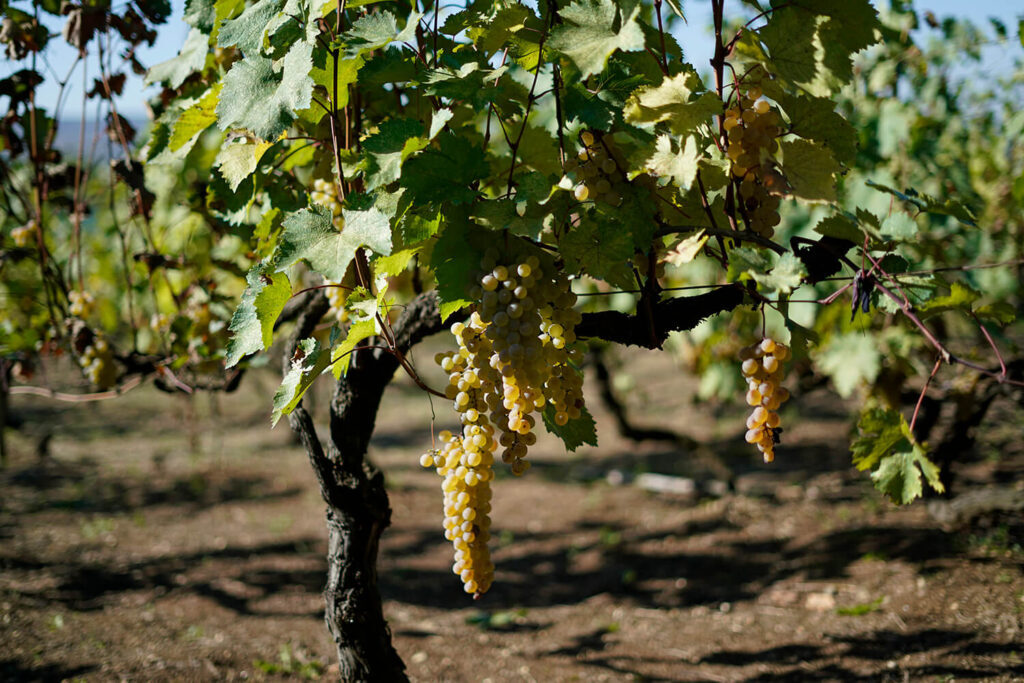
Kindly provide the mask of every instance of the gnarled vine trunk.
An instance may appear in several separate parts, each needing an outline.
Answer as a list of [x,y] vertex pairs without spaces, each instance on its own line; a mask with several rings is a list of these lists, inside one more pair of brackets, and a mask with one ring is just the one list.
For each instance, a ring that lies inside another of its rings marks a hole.
[[[399,365],[395,356],[378,348],[354,353],[347,374],[337,382],[330,407],[330,433],[326,449],[320,442],[311,416],[301,405],[289,415],[289,424],[303,442],[327,506],[328,558],[325,621],[337,645],[341,681],[398,682],[407,680],[404,664],[391,643],[391,634],[383,614],[376,569],[380,536],[389,524],[391,512],[382,474],[365,458],[383,393]],[[421,339],[442,329],[435,295],[422,295],[409,305],[394,326],[396,347],[402,354]],[[327,308],[322,296],[313,299],[299,319],[293,342],[308,336]]]

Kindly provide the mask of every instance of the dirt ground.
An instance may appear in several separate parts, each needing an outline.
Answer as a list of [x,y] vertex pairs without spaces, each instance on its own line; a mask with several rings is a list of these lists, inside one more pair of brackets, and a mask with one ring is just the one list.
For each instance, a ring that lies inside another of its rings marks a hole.
[[[628,363],[636,383],[628,404],[637,423],[679,430],[696,438],[737,473],[735,491],[725,491],[703,459],[662,444],[636,444],[621,439],[595,396],[588,397],[598,421],[601,446],[566,455],[551,438],[542,438],[530,456],[536,466],[520,480],[502,474],[495,484],[493,519],[496,584],[481,601],[469,599],[450,570],[450,549],[442,538],[439,480],[415,462],[430,440],[430,403],[406,380],[389,388],[370,455],[387,473],[394,515],[381,549],[380,582],[396,646],[416,681],[881,681],[1024,680],[1024,553],[1020,518],[985,518],[966,528],[942,529],[921,503],[896,510],[849,464],[847,408],[822,390],[797,398],[783,417],[787,431],[775,465],[764,466],[742,441],[742,409],[692,405],[692,381],[656,354],[634,353]],[[8,435],[15,454],[0,478],[0,680],[330,680],[335,656],[321,616],[326,544],[322,507],[311,471],[286,426],[268,427],[270,373],[250,375],[236,395],[185,399],[142,388],[117,401],[71,405],[15,396],[13,408],[26,426]],[[1024,481],[1021,410],[997,405],[975,458],[959,472],[963,488]],[[643,472],[696,480],[696,493],[652,493],[636,484]],[[435,403],[439,429],[454,423],[449,407]],[[36,456],[37,442],[51,433],[48,460]],[[322,413],[327,387],[316,398]]]

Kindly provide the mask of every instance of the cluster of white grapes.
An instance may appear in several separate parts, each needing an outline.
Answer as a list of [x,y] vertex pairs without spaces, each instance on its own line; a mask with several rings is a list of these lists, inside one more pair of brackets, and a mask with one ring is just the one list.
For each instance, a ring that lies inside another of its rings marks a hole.
[[349,316],[345,306],[347,295],[347,289],[338,283],[330,280],[324,280],[324,291],[330,306],[327,316],[336,320],[340,323],[344,323],[349,320]]
[[481,261],[483,272],[471,294],[478,303],[466,322],[457,322],[451,327],[460,349],[436,355],[435,360],[450,377],[444,394],[453,400],[463,426],[461,434],[441,433],[442,449],[421,456],[423,467],[435,467],[444,480],[445,508],[445,536],[455,545],[455,573],[459,575],[467,592],[480,595],[489,588],[493,573],[487,548],[489,535],[490,485],[495,454],[501,446],[501,458],[518,477],[528,469],[527,449],[536,442],[534,413],[552,407],[554,424],[561,426],[580,416],[583,408],[582,377],[573,365],[582,361],[582,351],[573,345],[580,314],[573,309],[576,299],[564,274],[546,270],[535,255],[513,264],[499,264],[497,251],[489,251]]
[[73,290],[68,293],[69,304],[69,311],[71,315],[81,319],[87,318],[93,310],[94,302],[92,295],[85,291],[79,291]]
[[82,351],[78,357],[78,361],[86,376],[92,384],[101,389],[108,389],[116,383],[117,377],[117,370],[114,363],[113,352],[106,340],[98,335],[94,335],[89,343]]
[[774,233],[774,228],[780,221],[779,210],[780,198],[769,193],[777,179],[777,174],[768,172],[766,163],[779,148],[777,138],[781,133],[779,115],[762,96],[761,90],[755,87],[747,91],[746,95],[739,98],[738,104],[727,110],[723,124],[728,136],[727,156],[731,161],[732,174],[740,179],[739,192],[743,215],[750,229],[763,237],[770,238]]
[[739,357],[742,362],[742,373],[748,384],[746,403],[754,408],[746,422],[747,429],[745,440],[749,443],[756,444],[766,463],[774,461],[774,447],[779,442],[780,420],[777,410],[789,397],[789,392],[780,385],[785,375],[782,363],[791,355],[788,347],[769,338],[765,338],[759,342],[740,350]]
[[17,247],[26,247],[30,245],[36,231],[35,224],[33,221],[25,225],[13,228],[10,234],[14,242]]
[[564,169],[566,173],[574,173],[580,180],[574,188],[574,196],[579,201],[600,201],[617,207],[622,201],[621,189],[626,180],[614,158],[609,154],[604,141],[597,141],[591,132],[585,131],[581,134],[580,139],[584,147],[579,153],[578,160],[571,159],[566,162]]

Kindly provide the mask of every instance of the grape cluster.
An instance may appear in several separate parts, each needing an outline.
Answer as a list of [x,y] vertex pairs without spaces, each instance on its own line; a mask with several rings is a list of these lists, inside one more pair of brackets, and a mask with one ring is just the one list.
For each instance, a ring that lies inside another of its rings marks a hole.
[[752,231],[763,237],[770,238],[774,233],[774,227],[780,222],[779,209],[780,199],[768,192],[776,176],[768,171],[766,163],[779,148],[777,138],[781,134],[780,117],[767,100],[761,98],[761,90],[755,87],[747,91],[737,104],[726,111],[723,125],[728,137],[727,155],[731,162],[732,173],[739,181],[738,191],[741,204],[741,213]]
[[451,541],[455,549],[453,571],[460,578],[467,593],[477,595],[486,592],[492,583],[494,568],[491,562],[487,544],[490,537],[490,512],[492,468],[496,446],[493,427],[486,423],[466,425],[460,437],[446,430],[440,433],[442,448],[423,455],[420,462],[425,467],[435,467],[443,478],[442,489],[444,496],[444,533],[447,540]]
[[30,223],[23,226],[16,227],[11,230],[11,237],[17,247],[25,247],[29,246],[36,231],[35,224],[30,222]]
[[326,279],[323,284],[327,285],[324,290],[330,306],[326,316],[336,319],[340,323],[348,322],[349,316],[345,306],[347,295],[347,290],[338,283]]
[[117,375],[117,370],[114,364],[113,352],[106,340],[98,335],[94,335],[89,343],[79,354],[78,361],[86,376],[92,384],[101,389],[108,389],[116,383]]
[[789,392],[779,385],[784,377],[783,362],[790,356],[788,347],[769,338],[766,338],[755,344],[741,349],[738,356],[742,362],[742,372],[748,384],[746,403],[754,408],[746,422],[747,429],[745,440],[749,443],[756,444],[763,455],[765,463],[774,461],[774,447],[779,442],[780,420],[777,410],[789,397]]
[[423,467],[435,467],[444,480],[446,537],[456,546],[455,572],[461,576],[467,593],[483,593],[489,586],[493,572],[486,545],[489,534],[490,487],[495,453],[501,448],[501,458],[518,477],[528,469],[527,450],[537,441],[535,413],[551,407],[553,420],[559,427],[580,416],[583,408],[582,378],[573,365],[582,361],[582,351],[575,347],[575,327],[581,316],[573,307],[576,299],[564,274],[547,270],[535,255],[513,264],[499,264],[497,251],[489,251],[482,260],[482,273],[471,294],[478,303],[466,322],[456,322],[451,329],[460,349],[436,355],[435,360],[450,377],[444,394],[453,400],[463,426],[461,435],[441,434],[442,450],[425,454],[421,459]]
[[574,196],[579,201],[600,201],[616,207],[622,202],[622,188],[625,183],[625,177],[614,158],[610,155],[605,140],[598,141],[590,131],[584,131],[580,137],[583,147],[578,156],[578,160],[570,159],[565,163],[565,173],[573,173],[581,179],[574,188]]
[[84,291],[71,290],[68,294],[69,304],[69,311],[72,316],[83,319],[88,317],[93,310],[94,300],[90,293]]

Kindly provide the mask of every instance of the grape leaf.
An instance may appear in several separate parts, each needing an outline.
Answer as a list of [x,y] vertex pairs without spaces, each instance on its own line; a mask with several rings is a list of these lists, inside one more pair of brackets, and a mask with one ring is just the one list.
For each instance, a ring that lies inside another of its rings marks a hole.
[[691,135],[686,138],[685,146],[681,150],[675,151],[671,135],[662,135],[657,138],[654,154],[646,161],[646,167],[652,174],[663,177],[671,178],[672,182],[683,191],[688,191],[696,178],[700,156],[695,137]]
[[727,275],[729,282],[742,282],[752,278],[754,273],[767,273],[773,264],[771,258],[764,250],[751,247],[739,247],[729,251],[729,267]]
[[863,240],[863,234],[860,228],[846,216],[838,215],[832,215],[822,219],[814,226],[813,230],[819,234],[829,237],[848,240],[856,244],[860,244]]
[[442,320],[446,319],[453,313],[473,303],[467,296],[468,287],[474,276],[480,269],[480,262],[486,248],[474,234],[485,231],[457,215],[448,215],[439,238],[432,252],[431,263],[436,279]]
[[979,307],[974,312],[979,319],[994,322],[1005,325],[1012,323],[1016,318],[1014,307],[1010,303],[1003,301],[999,301]]
[[423,148],[428,142],[420,137],[423,133],[424,127],[420,121],[407,118],[392,118],[382,123],[376,132],[365,140],[363,146],[368,158],[366,173],[368,190],[391,183],[400,177],[402,164],[410,155]]
[[780,257],[768,273],[751,272],[751,276],[758,284],[760,289],[766,294],[777,293],[781,295],[787,295],[800,285],[803,279],[807,275],[803,262],[790,252],[786,251]]
[[216,122],[217,118],[215,111],[223,83],[218,82],[205,93],[194,105],[182,112],[174,123],[168,145],[170,151],[177,151],[195,139],[198,134]]
[[933,298],[924,302],[917,306],[920,317],[924,319],[943,312],[954,310],[959,310],[969,314],[972,310],[972,306],[982,295],[967,285],[959,282],[953,282],[948,295]]
[[821,142],[835,154],[837,160],[847,164],[853,162],[856,154],[857,138],[856,132],[848,121],[835,111],[835,102],[828,97],[797,96],[783,94],[780,104],[790,119],[792,131],[802,137]]
[[792,187],[793,194],[806,200],[835,201],[836,197],[835,174],[841,171],[841,167],[832,156],[828,149],[815,142],[800,139],[781,141],[782,171]]
[[259,0],[248,7],[237,17],[223,22],[218,37],[218,46],[223,48],[235,46],[243,52],[247,58],[257,55],[262,47],[264,34],[272,20],[279,15],[284,5],[284,0]]
[[564,257],[567,270],[574,272],[583,272],[623,289],[631,289],[635,283],[630,265],[630,261],[634,252],[633,241],[628,230],[618,223],[606,220],[598,216],[596,220],[584,220],[561,237],[559,246]]
[[145,84],[151,84],[165,82],[172,88],[179,88],[191,74],[204,68],[209,50],[208,37],[198,29],[192,27],[178,55],[169,60],[157,64],[150,68],[146,75]]
[[338,282],[342,279],[358,248],[367,247],[379,254],[389,255],[392,247],[390,221],[376,206],[359,212],[343,209],[344,229],[340,232],[334,228],[331,210],[315,204],[290,216],[283,223],[284,231],[277,257],[276,270],[284,270],[300,260],[306,260],[311,268],[330,280]]
[[312,46],[304,42],[296,42],[281,62],[281,71],[275,70],[274,61],[254,55],[236,63],[224,77],[224,85],[217,108],[219,126],[224,130],[234,126],[247,129],[264,140],[276,140],[290,125],[295,117],[295,112],[309,107],[312,96],[313,82],[309,75],[312,67]]
[[693,131],[700,125],[723,110],[722,102],[714,93],[705,91],[700,79],[692,68],[666,78],[657,87],[647,86],[641,87],[632,94],[627,102],[623,112],[626,121],[635,124],[651,124],[668,120],[671,131],[677,135],[684,135]]
[[412,192],[417,203],[450,203],[454,204],[472,201],[478,194],[471,184],[489,174],[490,170],[483,150],[466,137],[443,133],[437,135],[440,142],[439,148],[428,148],[405,162],[400,184]]
[[920,496],[923,491],[921,479],[922,472],[930,486],[941,494],[945,489],[939,477],[939,468],[927,458],[922,448],[914,440],[908,424],[900,412],[875,407],[864,410],[858,422],[858,435],[851,446],[854,464],[860,471],[875,468],[871,476],[877,488],[898,504],[905,504]]
[[[316,338],[307,338],[298,343],[295,354],[291,360],[291,368],[284,377],[273,398],[272,425],[276,424],[282,416],[291,412],[298,405],[306,391],[327,368],[331,362],[331,354],[328,348],[324,348]],[[333,346],[338,333],[337,328],[332,328],[330,346]]]
[[894,211],[883,221],[879,232],[882,237],[894,241],[901,242],[912,241],[916,239],[918,235],[918,228],[914,218],[902,211]]
[[641,8],[639,3],[630,6],[629,15],[622,14],[620,28],[616,31],[614,27],[619,12],[613,0],[577,0],[561,11],[560,15],[564,22],[553,30],[548,45],[569,57],[579,69],[583,78],[603,71],[609,57],[617,50],[631,51],[642,50],[645,44],[642,30],[637,22]]
[[595,421],[585,405],[581,410],[580,418],[568,421],[564,426],[559,426],[554,422],[555,410],[553,405],[547,405],[542,415],[544,424],[548,432],[562,440],[567,450],[574,451],[584,444],[596,447],[598,444]]
[[967,226],[976,227],[975,217],[971,210],[961,203],[952,199],[943,201],[908,188],[902,192],[886,185],[869,180],[865,183],[870,187],[892,195],[917,207],[921,210],[935,214],[952,216]]
[[881,355],[873,338],[858,332],[849,332],[835,336],[817,354],[815,360],[820,371],[832,378],[837,393],[844,398],[849,397],[862,382],[874,382],[880,369]]
[[273,145],[269,142],[244,138],[233,142],[226,142],[220,149],[214,162],[232,190],[237,190],[238,185],[255,171],[264,153]]
[[275,272],[265,263],[260,263],[252,267],[246,277],[247,286],[242,295],[241,300],[232,317],[229,327],[232,334],[226,349],[226,367],[232,367],[244,356],[261,350],[270,346],[273,335],[273,327],[280,313],[291,296],[291,285],[285,273]]
[[333,348],[331,355],[332,374],[337,379],[346,373],[351,361],[352,352],[360,342],[379,332],[375,318],[368,318],[353,323],[349,326],[345,339]]
[[662,260],[675,266],[680,266],[690,262],[700,253],[709,238],[703,229],[696,233],[682,240],[668,251],[662,258]]

